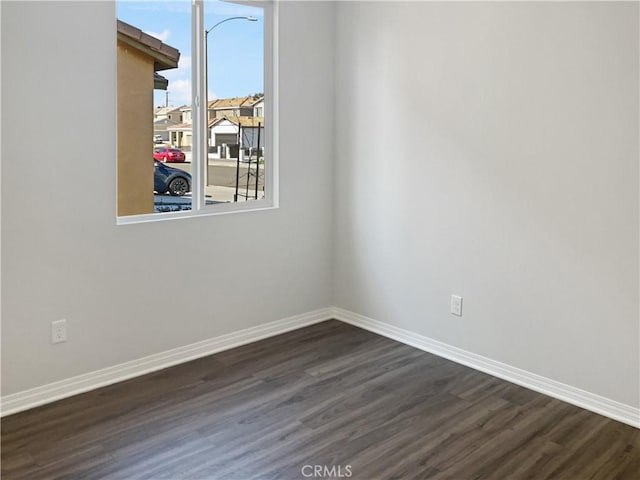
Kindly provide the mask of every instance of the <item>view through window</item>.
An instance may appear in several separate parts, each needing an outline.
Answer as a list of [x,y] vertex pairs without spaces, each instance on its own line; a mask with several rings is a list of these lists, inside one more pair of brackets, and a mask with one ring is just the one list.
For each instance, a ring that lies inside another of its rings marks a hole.
[[[213,207],[222,204],[257,201],[265,198],[265,156],[269,129],[265,126],[265,62],[265,8],[258,6],[212,0],[203,3],[202,32],[194,32],[193,10],[191,1],[121,1],[117,1],[117,121],[118,216],[157,214]],[[194,71],[201,75],[206,89],[206,120],[199,129],[193,102]],[[202,46],[200,56],[193,54],[193,46]],[[206,147],[200,149],[194,147],[199,138]],[[195,191],[201,191],[199,202],[194,200]],[[194,188],[199,181],[202,189]]]

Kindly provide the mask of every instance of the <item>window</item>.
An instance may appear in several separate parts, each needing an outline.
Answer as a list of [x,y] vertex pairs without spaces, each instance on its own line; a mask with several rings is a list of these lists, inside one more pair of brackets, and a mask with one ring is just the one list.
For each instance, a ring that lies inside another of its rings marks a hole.
[[276,103],[275,64],[276,7],[273,2],[252,1],[244,2],[212,0],[174,1],[121,1],[117,2],[117,135],[118,223],[123,224],[276,207],[277,199],[275,113],[273,107]]

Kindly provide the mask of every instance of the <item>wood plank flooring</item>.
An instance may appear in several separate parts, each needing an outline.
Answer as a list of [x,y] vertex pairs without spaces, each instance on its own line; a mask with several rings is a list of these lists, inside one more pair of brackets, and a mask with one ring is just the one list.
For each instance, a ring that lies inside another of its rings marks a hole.
[[640,479],[640,431],[631,427],[338,321],[329,321],[70,398],[2,419],[1,479],[302,479],[306,478],[405,479]]

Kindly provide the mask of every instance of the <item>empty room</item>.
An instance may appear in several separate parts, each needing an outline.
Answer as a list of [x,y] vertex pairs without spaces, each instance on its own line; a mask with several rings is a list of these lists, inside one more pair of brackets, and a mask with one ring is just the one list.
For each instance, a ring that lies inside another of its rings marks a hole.
[[636,1],[243,1],[201,0],[34,1],[2,0],[0,4],[1,174],[1,478],[8,480],[92,479],[251,480],[266,479],[635,480],[640,476],[640,3]]

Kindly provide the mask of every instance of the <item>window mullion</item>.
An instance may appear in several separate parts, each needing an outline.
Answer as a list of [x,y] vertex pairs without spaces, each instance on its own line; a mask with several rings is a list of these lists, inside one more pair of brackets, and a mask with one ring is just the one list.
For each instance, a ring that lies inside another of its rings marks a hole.
[[207,132],[207,107],[206,64],[206,50],[204,20],[204,0],[192,0],[192,94],[193,128],[192,133],[193,137],[192,156],[192,209],[196,212],[201,210],[205,203],[205,169],[208,163]]

